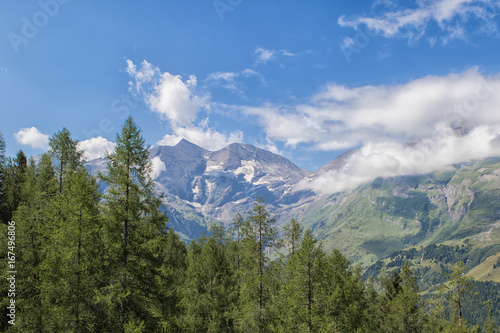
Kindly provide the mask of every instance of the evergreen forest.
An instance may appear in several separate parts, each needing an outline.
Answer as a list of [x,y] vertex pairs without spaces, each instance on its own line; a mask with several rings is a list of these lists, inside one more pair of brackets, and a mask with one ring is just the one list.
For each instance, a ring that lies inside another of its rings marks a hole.
[[86,169],[82,151],[66,128],[50,137],[50,150],[35,161],[19,151],[14,158],[5,156],[5,142],[0,134],[0,218],[1,306],[0,331],[5,332],[473,332],[499,332],[492,317],[494,300],[480,305],[486,319],[477,323],[469,322],[466,304],[477,292],[473,279],[465,276],[465,263],[459,260],[443,281],[436,282],[436,288],[424,295],[419,289],[417,272],[404,262],[408,255],[400,256],[401,269],[382,271],[371,278],[364,276],[360,266],[353,266],[339,250],[327,252],[311,230],[304,230],[300,222],[293,218],[283,229],[278,229],[275,217],[262,198],[258,198],[250,211],[236,214],[230,227],[214,223],[208,232],[186,245],[169,225],[161,195],[156,192],[150,175],[149,148],[137,125],[129,117],[117,135],[115,151],[107,156],[107,169],[95,177]]

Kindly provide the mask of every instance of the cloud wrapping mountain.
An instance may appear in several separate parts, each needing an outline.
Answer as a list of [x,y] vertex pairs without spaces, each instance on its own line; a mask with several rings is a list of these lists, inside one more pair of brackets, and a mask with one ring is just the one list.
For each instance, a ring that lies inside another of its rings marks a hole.
[[108,154],[111,154],[114,150],[116,146],[116,143],[110,141],[104,138],[99,136],[100,137],[96,137],[82,141],[78,143],[78,149],[83,150],[84,152],[84,158],[87,160],[91,160],[104,157]]
[[192,74],[185,82],[180,75],[173,75],[167,72],[162,73],[159,68],[153,66],[144,59],[139,69],[131,60],[127,60],[127,66],[126,70],[133,80],[129,83],[131,91],[141,97],[151,110],[157,113],[164,119],[168,120],[174,134],[166,134],[163,139],[156,143],[160,145],[174,145],[183,138],[208,149],[220,149],[231,143],[244,141],[242,131],[234,131],[227,135],[219,132],[208,125],[208,116],[195,124],[201,111],[210,109],[211,103],[208,95],[196,94],[197,78]]

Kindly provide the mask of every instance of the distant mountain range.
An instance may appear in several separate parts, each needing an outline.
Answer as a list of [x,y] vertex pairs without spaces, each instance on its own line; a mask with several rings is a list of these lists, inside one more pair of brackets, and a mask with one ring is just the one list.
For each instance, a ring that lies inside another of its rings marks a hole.
[[[454,166],[448,169],[421,176],[403,176],[385,179],[380,178],[352,190],[330,195],[316,193],[311,190],[298,190],[297,184],[304,180],[318,177],[328,171],[342,168],[353,151],[341,155],[314,173],[302,169],[283,157],[247,144],[232,144],[218,151],[209,151],[182,139],[176,146],[159,146],[152,149],[150,155],[155,167],[155,180],[158,191],[165,194],[164,200],[171,225],[186,240],[195,238],[214,221],[230,224],[237,213],[246,214],[257,196],[262,196],[270,210],[277,215],[279,227],[295,217],[307,228],[311,228],[327,249],[338,248],[351,260],[366,267],[396,251],[418,244],[429,244],[468,238],[485,243],[500,243],[500,158],[472,162]],[[86,163],[92,173],[105,169],[106,159],[98,159]]]

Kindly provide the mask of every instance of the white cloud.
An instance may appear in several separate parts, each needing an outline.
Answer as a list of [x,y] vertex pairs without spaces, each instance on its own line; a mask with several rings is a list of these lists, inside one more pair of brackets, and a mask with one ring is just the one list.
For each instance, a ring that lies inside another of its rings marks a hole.
[[312,150],[337,151],[361,147],[359,151],[350,158],[350,162],[344,169],[330,172],[300,185],[320,191],[339,191],[357,186],[381,176],[386,177],[408,174],[420,174],[429,172],[471,159],[480,159],[492,156],[500,156],[500,144],[491,144],[500,140],[500,76],[485,77],[475,68],[466,71],[445,76],[428,76],[405,84],[352,87],[330,84],[310,99],[310,103],[288,107],[267,105],[262,107],[245,108],[246,115],[256,116],[269,139],[283,142],[288,146],[295,147],[300,144]]
[[197,78],[193,75],[189,76],[189,80],[184,81],[180,75],[173,75],[167,72],[161,73],[157,67],[153,67],[150,63],[144,60],[141,65],[140,69],[129,60],[127,60],[127,73],[135,80],[130,83],[130,88],[143,97],[148,106],[155,112],[167,119],[174,125],[189,125],[196,120],[199,111],[203,108],[209,108],[208,97],[196,95],[195,90],[197,83]]
[[319,193],[328,194],[353,189],[378,177],[391,177],[403,175],[411,175],[426,174],[434,171],[452,167],[452,165],[478,159],[482,159],[494,156],[500,156],[500,126],[479,126],[464,135],[448,127],[444,123],[436,124],[434,137],[425,139],[414,145],[407,145],[393,141],[367,144],[348,158],[344,166],[337,170],[326,171],[308,180],[303,181],[297,185],[297,189],[311,189]]
[[480,22],[479,31],[489,33],[496,32],[497,28],[494,19],[498,5],[498,0],[418,0],[416,3],[416,8],[405,8],[395,9],[395,4],[390,2],[375,3],[374,6],[381,4],[387,6],[391,9],[380,14],[376,13],[372,16],[362,16],[349,19],[342,15],[338,20],[338,24],[343,27],[351,27],[357,30],[360,25],[365,25],[367,28],[388,38],[397,37],[405,37],[412,41],[418,40],[425,34],[427,27],[430,22],[435,22],[441,30],[445,32],[444,43],[454,39],[463,39],[465,35],[464,26],[467,22],[475,20]]
[[149,95],[148,102],[152,110],[164,116],[174,124],[187,125],[192,123],[196,119],[199,109],[208,105],[205,98],[193,95],[190,88],[196,86],[196,78],[192,76],[187,82],[183,82],[179,75],[172,75],[169,73],[163,73],[159,85],[155,87],[155,94]]
[[78,149],[83,150],[84,152],[84,158],[88,161],[107,156],[106,153],[111,154],[114,150],[117,144],[111,142],[104,138],[99,136],[100,137],[96,137],[82,141],[78,143]]
[[227,135],[226,135],[208,127],[206,120],[200,126],[178,127],[173,127],[174,133],[173,135],[168,134],[163,137],[164,138],[155,144],[160,145],[167,145],[172,146],[177,144],[183,138],[205,149],[214,151],[223,148],[232,143],[239,142],[243,142],[243,133],[240,131],[235,131]]
[[152,158],[150,162],[151,162],[151,173],[150,175],[152,179],[156,179],[161,173],[161,172],[166,171],[166,166],[164,162],[162,161],[161,160],[159,156],[155,156],[157,157]]
[[[308,51],[298,53],[294,53],[288,50],[284,49],[280,50],[276,50],[266,49],[262,47],[257,47],[254,52],[257,58],[254,66],[260,65],[262,64],[266,64],[270,61],[285,57],[291,58],[300,56],[306,53],[311,53]],[[282,68],[284,66],[281,64]]]
[[[175,145],[183,138],[195,144],[210,150],[218,150],[234,142],[243,142],[243,135],[241,131],[235,131],[227,135],[219,132],[208,125],[208,117],[200,121],[198,125],[194,124],[201,110],[210,110],[211,104],[207,96],[201,96],[196,93],[197,79],[193,74],[185,82],[181,76],[171,74],[167,72],[163,73],[156,67],[144,60],[139,68],[127,59],[127,72],[134,79],[130,84],[130,88],[145,100],[146,104],[155,112],[169,120],[173,133],[165,135],[156,145]],[[238,89],[235,78],[240,77],[261,76],[249,68],[237,73],[227,72],[219,72],[211,74],[206,81],[221,82],[228,89]]]
[[500,77],[486,78],[474,68],[465,72],[442,77],[428,76],[405,84],[388,86],[365,86],[352,88],[333,84],[327,86],[311,99],[310,103],[289,108],[268,106],[259,108],[247,108],[244,113],[257,116],[267,135],[272,139],[279,140],[292,147],[302,143],[313,144],[315,149],[324,150],[332,150],[343,149],[361,145],[365,142],[379,142],[391,138],[400,140],[404,138],[422,139],[431,136],[436,124],[443,121],[452,126],[470,129],[478,125],[500,124],[500,113],[497,108],[500,103]]
[[269,61],[273,59],[275,57],[276,53],[275,51],[266,49],[261,47],[257,47],[254,53],[257,57],[256,64],[265,64]]
[[14,136],[17,142],[23,145],[27,145],[34,149],[40,149],[47,150],[49,147],[49,135],[44,134],[39,131],[35,126],[30,128],[24,128],[15,133]]
[[158,68],[151,66],[153,65],[145,60],[141,63],[141,68],[137,71],[137,67],[131,60],[127,59],[126,61],[127,65],[126,71],[136,82],[129,81],[131,88],[135,88],[135,93],[139,93],[143,90],[143,85],[147,85],[152,82],[156,81],[160,73]]
[[349,37],[345,37],[342,43],[342,47],[345,48],[349,48],[355,44],[355,42],[353,38]]
[[207,79],[209,83],[220,85],[226,89],[243,94],[243,88],[241,83],[236,80],[242,78],[258,77],[263,80],[262,76],[257,72],[251,69],[246,69],[239,72],[216,72],[209,75]]

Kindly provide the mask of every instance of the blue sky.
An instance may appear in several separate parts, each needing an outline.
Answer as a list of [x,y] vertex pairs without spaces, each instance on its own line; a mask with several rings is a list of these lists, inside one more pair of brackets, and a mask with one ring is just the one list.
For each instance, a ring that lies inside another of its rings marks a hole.
[[102,156],[106,149],[112,149],[116,134],[127,115],[133,116],[151,145],[174,144],[183,137],[208,149],[218,149],[232,142],[243,142],[279,153],[303,168],[315,171],[341,153],[353,148],[362,148],[354,167],[312,185],[318,187],[339,185],[341,189],[363,182],[374,177],[427,172],[471,158],[481,158],[500,155],[495,143],[500,143],[499,24],[500,1],[487,0],[351,1],[256,0],[102,1],[52,0],[26,1],[5,0],[0,3],[0,131],[6,140],[8,156],[21,149],[30,154],[39,154],[47,149],[47,137],[66,126],[88,151],[87,158]]

